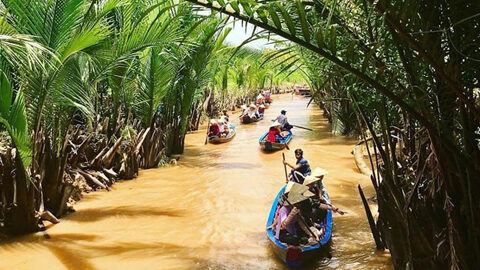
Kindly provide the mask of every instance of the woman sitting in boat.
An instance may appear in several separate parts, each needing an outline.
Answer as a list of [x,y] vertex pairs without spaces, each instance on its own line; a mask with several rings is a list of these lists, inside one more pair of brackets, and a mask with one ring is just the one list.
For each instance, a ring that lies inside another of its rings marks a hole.
[[211,119],[210,122],[210,124],[208,136],[211,137],[216,136],[220,136],[220,129],[218,124],[216,120],[215,119]]
[[267,135],[267,141],[273,143],[281,141],[279,140],[285,138],[283,137],[280,129],[281,125],[278,121],[276,121],[270,126],[269,131]]
[[229,132],[229,128],[227,123],[225,123],[225,122],[221,117],[218,121],[218,124],[220,137],[225,137]]
[[242,117],[247,115],[248,111],[248,109],[246,105],[244,104],[245,105],[241,105],[240,107],[242,110],[242,112],[239,117],[241,118]]
[[259,93],[258,97],[257,95],[257,99],[256,101],[257,105],[261,105],[264,104],[265,100],[264,101],[264,97],[262,93]]
[[229,116],[226,109],[223,109],[222,112],[222,116],[219,118],[224,118],[222,119],[226,122],[229,122]]
[[258,119],[259,117],[259,116],[256,106],[254,104],[250,104],[249,108],[247,112],[247,116],[253,119],[253,118]]
[[259,109],[258,110],[259,114],[264,114],[265,110],[265,105],[261,104],[260,106],[259,104]]
[[[277,212],[274,221],[272,225],[271,225],[275,232],[275,237],[279,240],[289,245],[297,246],[301,244],[305,244],[309,242],[313,242],[318,241],[318,236],[311,233],[311,229],[309,230],[304,222],[306,220],[301,217],[302,214],[298,206],[302,202],[308,199],[309,196],[313,196],[313,194],[293,194],[289,193],[287,196],[289,201],[283,204]],[[297,225],[309,238],[304,238],[297,234]]]
[[310,198],[311,208],[312,209],[310,217],[314,223],[319,220],[323,220],[326,215],[326,210],[330,210],[343,216],[344,212],[343,211],[331,204],[324,198],[324,191],[323,179],[326,174],[327,176],[327,171],[321,168],[316,168],[312,173],[312,175],[305,177],[304,185],[308,187],[311,193],[316,194]]

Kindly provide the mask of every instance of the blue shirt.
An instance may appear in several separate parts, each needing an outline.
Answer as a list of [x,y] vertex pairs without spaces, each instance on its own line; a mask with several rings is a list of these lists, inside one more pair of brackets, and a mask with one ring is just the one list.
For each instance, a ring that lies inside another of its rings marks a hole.
[[309,175],[311,174],[311,170],[310,166],[308,162],[305,158],[302,157],[300,160],[297,160],[296,165],[300,166],[296,171],[300,172],[301,173],[305,176]]

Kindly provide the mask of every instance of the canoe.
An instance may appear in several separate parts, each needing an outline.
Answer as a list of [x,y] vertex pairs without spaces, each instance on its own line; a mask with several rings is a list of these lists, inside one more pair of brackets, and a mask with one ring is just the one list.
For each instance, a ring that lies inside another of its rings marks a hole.
[[259,143],[262,150],[269,151],[275,151],[280,150],[286,147],[286,146],[291,140],[293,136],[292,131],[289,131],[289,135],[286,138],[279,142],[273,143],[267,141],[267,138],[268,132],[264,133],[259,139]]
[[208,142],[211,143],[216,144],[228,142],[232,140],[236,134],[236,127],[232,124],[230,124],[229,127],[230,127],[230,131],[227,135],[226,137],[212,136],[208,138]]
[[251,118],[247,116],[240,117],[240,120],[242,124],[247,124],[260,121],[261,119],[262,121],[264,117],[263,113],[262,115],[261,113],[259,118]]
[[[333,221],[332,218],[332,211],[328,209],[325,219],[318,224],[323,228],[323,232],[319,242],[312,245],[296,247],[291,246],[289,247],[284,243],[275,238],[274,232],[271,228],[267,228],[273,223],[277,207],[279,210],[278,204],[280,197],[284,192],[286,185],[279,192],[275,198],[273,203],[267,220],[266,227],[267,227],[266,232],[270,244],[276,256],[289,266],[296,267],[304,264],[316,256],[327,244],[331,238],[332,234]],[[325,198],[330,204],[328,192],[324,192]]]

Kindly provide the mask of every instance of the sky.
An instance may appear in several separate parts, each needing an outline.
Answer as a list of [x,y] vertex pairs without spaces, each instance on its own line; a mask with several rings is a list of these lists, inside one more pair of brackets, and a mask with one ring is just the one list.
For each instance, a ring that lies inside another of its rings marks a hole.
[[[239,45],[251,36],[254,26],[249,23],[245,32],[245,24],[242,25],[240,21],[236,21],[235,26],[231,23],[227,26],[233,28],[225,40],[226,43],[233,45]],[[273,45],[269,44],[268,39],[262,39],[258,40],[252,41],[244,46],[257,49],[269,48],[273,48]],[[262,30],[257,28],[256,33]]]

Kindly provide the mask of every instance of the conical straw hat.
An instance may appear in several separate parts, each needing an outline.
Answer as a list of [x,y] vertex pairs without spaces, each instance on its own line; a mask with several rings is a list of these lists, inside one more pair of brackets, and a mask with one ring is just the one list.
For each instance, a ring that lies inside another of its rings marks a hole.
[[313,183],[317,182],[321,180],[320,178],[317,178],[311,175],[310,175],[306,177],[304,181],[303,185],[307,186]]
[[286,195],[288,200],[291,204],[295,204],[303,201],[315,195],[313,193],[309,191],[308,187],[302,185],[294,182],[289,182],[285,190]]
[[277,121],[273,122],[270,126],[271,127],[282,126],[280,125],[282,124]]
[[327,171],[319,167],[318,167],[314,169],[311,175],[318,178],[322,176],[326,176],[328,173]]

